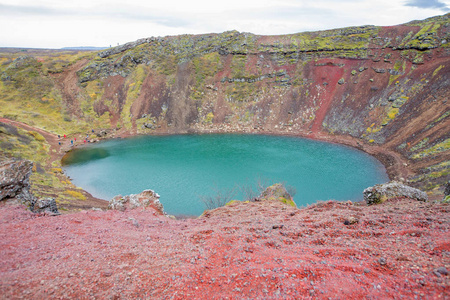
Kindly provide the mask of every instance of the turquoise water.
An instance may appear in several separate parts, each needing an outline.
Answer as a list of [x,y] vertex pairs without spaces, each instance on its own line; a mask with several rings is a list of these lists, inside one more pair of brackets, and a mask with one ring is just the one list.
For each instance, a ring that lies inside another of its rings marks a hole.
[[169,214],[180,215],[200,215],[206,207],[199,197],[217,194],[217,190],[233,190],[237,192],[233,199],[243,200],[242,186],[253,186],[256,191],[257,182],[271,183],[282,182],[297,189],[294,200],[299,207],[321,200],[362,200],[362,192],[365,188],[388,180],[384,166],[373,157],[349,147],[294,137],[255,135],[217,135],[206,135],[149,136],[111,140],[72,151],[65,160],[64,171],[71,177],[74,184],[88,191],[94,196],[108,200],[119,194],[123,195],[140,193],[143,189],[153,189],[161,196],[160,200]]

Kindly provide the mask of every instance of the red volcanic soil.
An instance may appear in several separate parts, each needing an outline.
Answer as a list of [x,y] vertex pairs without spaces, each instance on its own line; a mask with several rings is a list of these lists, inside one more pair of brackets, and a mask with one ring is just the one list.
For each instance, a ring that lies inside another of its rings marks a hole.
[[338,85],[338,81],[343,77],[344,70],[338,66],[332,64],[331,60],[327,59],[324,59],[317,62],[326,65],[318,67],[317,68],[314,73],[314,82],[318,83],[313,90],[313,94],[318,96],[319,100],[319,108],[316,112],[314,122],[311,128],[311,131],[313,135],[317,134],[321,129],[322,123],[335,96],[336,90],[338,88],[343,88]]
[[301,299],[359,299],[364,298],[450,299],[450,222],[448,205],[419,202],[407,199],[392,199],[383,204],[369,207],[363,204],[332,202],[323,202],[300,209],[290,207],[278,202],[237,203],[208,212],[198,219],[173,220],[159,215],[151,209],[138,209],[123,211],[86,211],[53,217],[33,214],[23,207],[5,204],[0,206],[0,299],[47,299],[51,298],[66,299],[225,299]]

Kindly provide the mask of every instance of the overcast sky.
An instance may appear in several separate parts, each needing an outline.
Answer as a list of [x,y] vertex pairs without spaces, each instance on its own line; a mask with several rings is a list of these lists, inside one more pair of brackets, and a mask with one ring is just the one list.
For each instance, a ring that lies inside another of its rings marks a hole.
[[16,47],[57,48],[73,46],[91,46],[104,47],[113,46],[146,37],[185,34],[197,34],[235,30],[265,35],[283,34],[361,25],[379,25],[384,26],[400,24],[413,20],[422,19],[450,12],[450,0],[228,0],[224,1],[204,0],[76,0],[72,1],[56,0],[0,0],[0,47]]

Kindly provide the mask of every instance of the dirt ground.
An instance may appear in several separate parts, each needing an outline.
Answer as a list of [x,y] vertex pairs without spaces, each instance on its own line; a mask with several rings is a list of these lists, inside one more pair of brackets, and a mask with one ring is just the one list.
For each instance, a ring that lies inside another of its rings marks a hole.
[[298,209],[279,203],[237,203],[208,212],[198,219],[173,220],[159,215],[151,209],[137,209],[125,211],[86,211],[53,217],[33,214],[20,206],[4,205],[0,208],[0,294],[3,299],[294,299],[448,299],[450,295],[450,222],[448,205],[419,202],[407,199],[394,199],[376,206],[328,201]]

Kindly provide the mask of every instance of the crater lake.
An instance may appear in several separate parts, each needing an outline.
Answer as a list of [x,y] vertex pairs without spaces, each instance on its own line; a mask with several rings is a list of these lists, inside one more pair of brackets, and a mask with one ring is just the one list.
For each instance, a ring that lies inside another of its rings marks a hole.
[[176,215],[199,216],[206,208],[202,199],[216,196],[219,192],[226,193],[233,191],[233,199],[243,200],[251,192],[256,195],[258,186],[282,183],[295,193],[294,200],[298,207],[314,203],[319,200],[363,200],[362,192],[367,187],[388,181],[385,167],[377,160],[368,154],[346,146],[296,137],[235,134],[207,134],[199,135],[143,136],[124,139],[114,139],[74,149],[63,158],[64,172],[71,177],[73,183],[99,198],[109,200],[116,195],[137,194],[146,189],[152,189],[160,195],[160,200],[168,214]]

